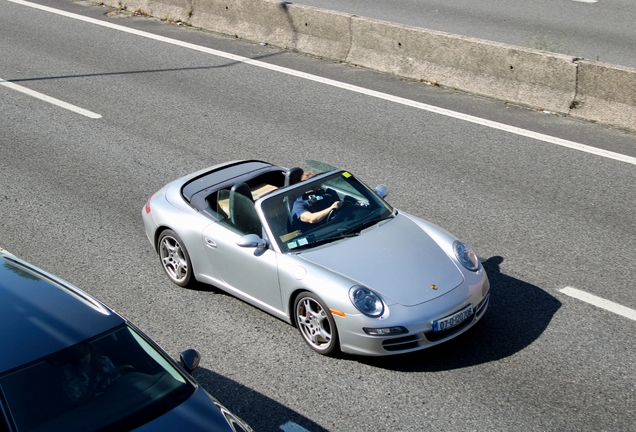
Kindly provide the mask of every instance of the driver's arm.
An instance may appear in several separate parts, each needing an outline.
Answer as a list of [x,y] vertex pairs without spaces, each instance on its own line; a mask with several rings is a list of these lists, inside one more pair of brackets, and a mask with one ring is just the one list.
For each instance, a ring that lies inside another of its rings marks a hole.
[[303,222],[309,223],[311,224],[319,222],[325,218],[333,208],[334,209],[338,207],[339,201],[335,201],[331,206],[319,211],[313,213],[308,211],[303,212],[300,216],[300,220]]

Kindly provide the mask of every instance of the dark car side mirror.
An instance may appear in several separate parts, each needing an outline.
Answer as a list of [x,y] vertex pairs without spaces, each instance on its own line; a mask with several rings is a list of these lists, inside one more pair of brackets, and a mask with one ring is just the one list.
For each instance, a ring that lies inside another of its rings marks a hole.
[[188,349],[180,354],[180,361],[181,365],[185,368],[188,373],[192,373],[199,365],[200,361],[200,356],[199,352],[193,349]]

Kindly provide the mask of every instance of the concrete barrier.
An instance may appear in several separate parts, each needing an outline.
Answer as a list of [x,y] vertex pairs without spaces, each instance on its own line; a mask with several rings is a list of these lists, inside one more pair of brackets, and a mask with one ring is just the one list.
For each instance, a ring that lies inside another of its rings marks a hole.
[[254,41],[267,43],[273,45],[331,59],[344,59],[349,49],[350,15],[311,7],[264,0],[194,0],[194,11],[190,21],[192,25]]
[[636,69],[582,60],[570,56],[545,52],[372,19],[306,6],[270,0],[106,0],[104,4],[116,8],[124,6],[131,11],[138,11],[165,20],[180,21],[209,30],[257,42],[261,42],[322,57],[351,63],[398,76],[421,80],[452,88],[542,110],[547,110],[626,129],[636,131]]
[[569,112],[573,117],[594,121],[636,131],[636,69],[597,62],[581,60],[578,64],[578,73],[577,94]]
[[102,3],[113,8],[123,7],[130,12],[138,12],[167,21],[174,22],[188,22],[193,10],[193,0],[107,0]]
[[351,49],[346,61],[366,67],[418,80],[424,80],[446,86],[519,104],[566,113],[575,95],[577,65],[570,56],[541,53],[524,48],[413,27],[353,16]]

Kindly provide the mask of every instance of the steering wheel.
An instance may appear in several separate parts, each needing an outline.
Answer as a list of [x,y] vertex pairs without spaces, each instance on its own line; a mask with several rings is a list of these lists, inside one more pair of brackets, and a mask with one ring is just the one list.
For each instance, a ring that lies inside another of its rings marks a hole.
[[326,218],[326,222],[330,222],[335,216],[344,206],[353,205],[354,203],[349,201],[341,200],[340,199],[338,206],[335,208],[331,209]]
[[342,208],[343,204],[343,201],[340,201],[337,207],[330,210],[325,219],[326,222],[330,222],[338,211]]
[[108,379],[116,377],[117,375],[121,375],[129,373],[135,370],[133,366],[129,365],[121,365],[107,372],[101,377],[93,388],[91,395],[97,392],[103,392],[106,386],[105,385]]

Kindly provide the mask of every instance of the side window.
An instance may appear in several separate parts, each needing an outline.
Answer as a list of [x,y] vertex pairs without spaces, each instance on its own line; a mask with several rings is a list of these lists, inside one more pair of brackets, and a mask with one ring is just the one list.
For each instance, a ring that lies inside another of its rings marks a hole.
[[230,189],[223,189],[214,194],[214,199],[207,198],[209,199],[212,209],[216,212],[219,223],[237,232],[237,229],[230,219],[231,212],[230,209]]
[[211,205],[218,216],[219,223],[241,234],[255,234],[259,236],[263,236],[262,225],[255,208],[253,200],[241,193],[229,189],[219,190],[215,197],[209,197],[208,200]]
[[230,191],[226,189],[218,191],[216,195],[216,201],[215,199],[216,207],[216,211],[220,218],[220,222],[228,222],[230,213],[229,201],[229,197]]
[[215,192],[206,197],[204,204],[199,207],[201,209],[215,220],[220,221],[227,220],[229,216],[229,190],[220,190],[222,191]]

